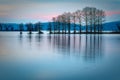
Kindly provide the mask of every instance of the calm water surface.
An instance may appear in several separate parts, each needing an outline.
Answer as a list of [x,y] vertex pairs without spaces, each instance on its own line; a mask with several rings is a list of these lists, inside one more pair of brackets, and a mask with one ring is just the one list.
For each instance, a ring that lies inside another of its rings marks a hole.
[[49,35],[51,34],[43,34],[39,35],[36,33],[34,33],[30,35],[25,32],[21,35],[17,32],[0,32],[0,80],[120,80],[120,35],[118,34],[110,35],[112,34],[92,35],[84,35],[86,34],[78,35],[73,35],[75,34],[67,35],[69,34],[63,35],[56,34]]

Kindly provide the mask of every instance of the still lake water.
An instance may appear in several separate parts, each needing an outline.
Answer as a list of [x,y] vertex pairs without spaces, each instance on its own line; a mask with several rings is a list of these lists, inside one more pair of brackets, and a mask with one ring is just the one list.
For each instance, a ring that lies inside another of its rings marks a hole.
[[37,33],[33,33],[32,35],[27,34],[27,32],[25,32],[21,35],[17,32],[0,32],[0,80],[120,80],[120,35],[118,34],[113,34],[115,35],[110,34],[94,35],[89,35],[81,34],[83,35],[75,34],[77,35],[72,34],[70,35],[66,34],[66,35],[55,34],[49,35],[51,34],[44,34],[38,35]]

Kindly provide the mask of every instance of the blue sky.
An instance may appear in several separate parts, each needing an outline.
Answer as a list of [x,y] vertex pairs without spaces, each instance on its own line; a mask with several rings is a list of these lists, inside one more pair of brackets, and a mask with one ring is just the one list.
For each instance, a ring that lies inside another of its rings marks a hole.
[[24,22],[22,23],[30,22],[34,22],[32,23],[39,21],[44,22],[51,21],[51,18],[58,15],[68,11],[73,12],[79,9],[81,9],[87,6],[94,7],[98,7],[96,8],[102,9],[106,11],[106,20],[107,22],[112,21],[116,21],[120,20],[120,9],[119,4],[120,6],[120,0],[0,0],[0,22],[15,23],[19,23]]

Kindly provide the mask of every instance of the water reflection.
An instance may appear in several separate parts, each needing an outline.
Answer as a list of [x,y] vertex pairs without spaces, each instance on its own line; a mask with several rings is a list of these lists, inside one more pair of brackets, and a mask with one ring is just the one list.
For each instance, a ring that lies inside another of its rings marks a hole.
[[37,42],[41,42],[42,40],[42,35],[41,34],[37,34],[36,37],[35,37]]
[[32,39],[32,34],[28,34],[28,36],[27,37],[29,42],[31,43]]
[[88,35],[90,36],[86,35],[85,44],[85,51],[84,49],[85,53],[85,60],[90,60],[88,59],[92,60],[93,58],[93,60],[97,58],[97,57],[101,57],[103,53],[102,50],[103,52],[102,46],[103,48],[102,40],[102,36],[100,35]]
[[[51,78],[55,76],[58,79],[54,79],[56,80],[64,78],[74,79],[75,78],[81,80],[115,80],[116,78],[120,79],[120,62],[119,64],[120,56],[120,35],[113,35],[107,34],[97,35],[76,35],[70,34],[72,35],[65,34],[67,35],[57,34],[39,35],[35,33],[31,34],[32,35],[26,34],[19,35],[18,39],[18,34],[12,33],[11,34],[7,33],[2,33],[0,39],[0,70],[0,74],[2,74],[5,76],[0,76],[1,80],[3,80],[2,77],[19,77],[23,78],[25,75],[27,79],[35,78],[33,79],[40,78],[47,78],[51,77]],[[97,59],[102,58],[100,61]],[[21,47],[21,43],[22,41],[22,45]],[[90,62],[94,61],[93,62],[93,63]]]
[[27,34],[27,42],[29,42],[29,46],[33,45],[32,44],[32,36],[33,38],[32,34]]
[[23,35],[21,33],[19,36],[20,43],[22,43],[22,41]]
[[48,38],[50,44],[53,45],[52,47],[57,49],[58,53],[61,54],[72,56],[73,56],[77,57],[84,56],[84,59],[87,60],[94,60],[98,57],[101,57],[103,53],[103,51],[102,53],[103,49],[102,46],[103,48],[102,39],[102,35],[67,35],[69,34],[64,35],[60,34],[62,35],[56,34],[52,34],[54,35],[50,35]]
[[42,49],[40,48],[44,45],[42,45],[43,41],[43,36],[41,34],[37,34],[36,36],[35,34],[35,43],[37,44],[34,44],[38,47],[36,48]]

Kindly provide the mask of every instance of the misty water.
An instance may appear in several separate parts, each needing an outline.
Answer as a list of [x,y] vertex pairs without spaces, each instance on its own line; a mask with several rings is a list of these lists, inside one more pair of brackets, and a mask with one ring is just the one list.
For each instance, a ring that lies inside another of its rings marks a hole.
[[0,32],[0,80],[50,80],[100,80],[120,80],[120,35],[118,34],[103,34],[99,35],[89,34],[88,35],[84,34],[81,35],[77,34],[76,35],[72,34],[43,34],[40,35],[35,32],[34,33],[30,35],[26,32],[25,32],[21,35],[17,32]]

